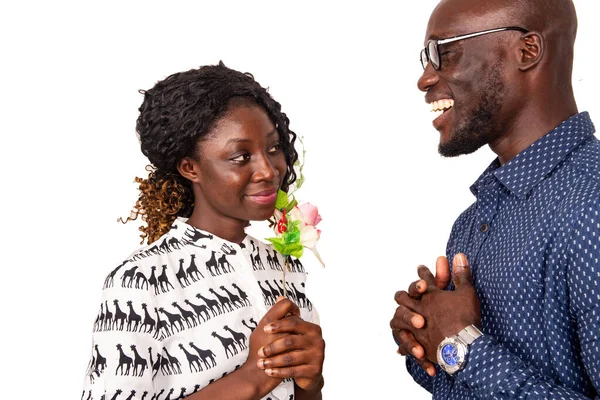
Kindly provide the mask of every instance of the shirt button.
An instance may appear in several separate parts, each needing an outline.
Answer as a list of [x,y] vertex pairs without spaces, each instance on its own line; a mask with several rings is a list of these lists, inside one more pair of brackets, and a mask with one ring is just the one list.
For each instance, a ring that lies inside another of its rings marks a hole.
[[481,224],[479,228],[481,232],[485,233],[486,232],[489,230],[489,225],[484,223],[485,224]]

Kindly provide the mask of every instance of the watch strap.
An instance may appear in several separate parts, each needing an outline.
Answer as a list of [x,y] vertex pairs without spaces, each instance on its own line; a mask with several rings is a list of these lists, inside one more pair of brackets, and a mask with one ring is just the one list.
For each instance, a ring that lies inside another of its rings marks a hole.
[[483,335],[483,334],[477,327],[473,325],[469,325],[460,331],[457,336],[467,345],[469,345],[473,343],[476,339]]

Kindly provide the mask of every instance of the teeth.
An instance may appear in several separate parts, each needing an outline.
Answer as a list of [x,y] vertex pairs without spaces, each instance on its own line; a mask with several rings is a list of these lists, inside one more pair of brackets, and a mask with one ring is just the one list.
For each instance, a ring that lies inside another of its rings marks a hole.
[[453,107],[454,103],[454,99],[442,99],[434,101],[431,104],[431,111],[436,112],[440,111],[444,111]]

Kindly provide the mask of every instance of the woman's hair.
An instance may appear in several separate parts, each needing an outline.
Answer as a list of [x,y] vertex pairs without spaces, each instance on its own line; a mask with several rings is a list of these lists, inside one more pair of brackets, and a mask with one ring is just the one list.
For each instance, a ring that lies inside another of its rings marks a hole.
[[119,221],[125,223],[140,216],[147,226],[140,226],[142,242],[152,243],[169,230],[176,217],[190,217],[194,206],[194,199],[190,181],[180,175],[177,169],[178,162],[185,157],[194,157],[199,139],[210,133],[216,123],[229,111],[241,105],[255,104],[265,110],[279,133],[287,165],[287,170],[283,181],[282,190],[286,191],[296,179],[294,164],[298,157],[294,145],[297,135],[289,129],[289,120],[278,102],[248,73],[244,73],[228,68],[221,62],[217,65],[210,65],[171,75],[146,91],[140,91],[144,96],[136,126],[142,152],[152,164],[146,167],[149,173],[146,179],[136,177],[135,181],[139,184],[140,195],[127,219]]

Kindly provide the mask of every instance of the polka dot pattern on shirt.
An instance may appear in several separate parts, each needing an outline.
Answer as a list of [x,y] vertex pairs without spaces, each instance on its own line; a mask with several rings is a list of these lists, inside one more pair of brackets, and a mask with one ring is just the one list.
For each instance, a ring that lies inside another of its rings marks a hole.
[[595,397],[600,390],[600,194],[600,143],[594,135],[594,127],[587,113],[580,113],[567,120],[503,166],[496,159],[470,188],[477,199],[455,222],[448,244],[447,255],[450,260],[458,252],[464,252],[470,261],[474,283],[480,298],[484,336],[471,345],[467,367],[452,377],[441,370],[433,379],[408,357],[407,365],[415,380],[433,393],[433,399],[503,399],[510,398],[549,399],[574,399]]

